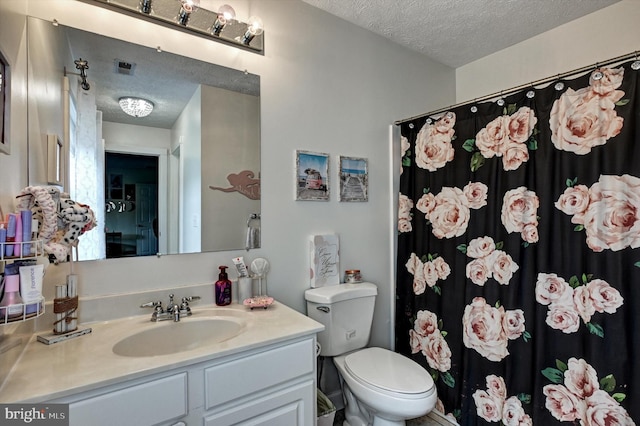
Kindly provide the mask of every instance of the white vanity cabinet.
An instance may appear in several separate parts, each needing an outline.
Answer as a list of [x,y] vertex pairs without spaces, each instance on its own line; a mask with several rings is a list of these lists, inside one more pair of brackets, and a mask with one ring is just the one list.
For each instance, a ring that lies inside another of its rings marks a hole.
[[223,426],[228,425],[299,426],[311,426],[315,424],[316,380],[315,334],[300,338],[250,349],[230,355],[107,386],[49,402],[70,404],[70,426],[96,426],[116,424],[120,426],[185,425]]

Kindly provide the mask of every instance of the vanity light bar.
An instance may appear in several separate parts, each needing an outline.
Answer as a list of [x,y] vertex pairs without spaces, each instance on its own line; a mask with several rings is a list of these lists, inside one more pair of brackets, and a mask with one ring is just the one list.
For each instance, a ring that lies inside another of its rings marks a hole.
[[264,33],[262,21],[259,17],[253,16],[246,22],[235,20],[235,12],[231,6],[225,4],[215,12],[199,7],[199,0],[80,0],[80,1],[105,8],[134,17],[163,25],[168,27],[256,53],[264,54]]

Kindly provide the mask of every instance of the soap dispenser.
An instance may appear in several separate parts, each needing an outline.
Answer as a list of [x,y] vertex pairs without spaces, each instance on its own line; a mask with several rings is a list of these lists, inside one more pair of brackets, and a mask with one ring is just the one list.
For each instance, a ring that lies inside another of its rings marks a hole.
[[231,291],[232,284],[228,277],[226,272],[227,266],[219,266],[220,271],[218,280],[215,284],[215,301],[216,305],[221,306],[225,306],[230,304],[232,296]]

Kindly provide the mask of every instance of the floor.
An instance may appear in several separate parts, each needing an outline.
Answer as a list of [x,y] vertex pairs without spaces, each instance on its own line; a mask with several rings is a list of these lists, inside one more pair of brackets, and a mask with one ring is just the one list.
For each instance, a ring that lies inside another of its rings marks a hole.
[[[428,415],[416,419],[408,420],[406,423],[407,426],[453,426],[454,424],[449,422],[440,416]],[[336,426],[342,426],[342,422],[344,421],[344,410],[337,410],[335,414],[333,425]]]

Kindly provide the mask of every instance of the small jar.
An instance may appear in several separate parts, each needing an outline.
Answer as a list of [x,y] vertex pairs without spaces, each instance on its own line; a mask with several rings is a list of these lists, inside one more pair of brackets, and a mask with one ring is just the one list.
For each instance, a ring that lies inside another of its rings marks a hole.
[[354,270],[346,270],[345,273],[345,277],[344,282],[347,283],[360,283],[362,280],[360,270]]

